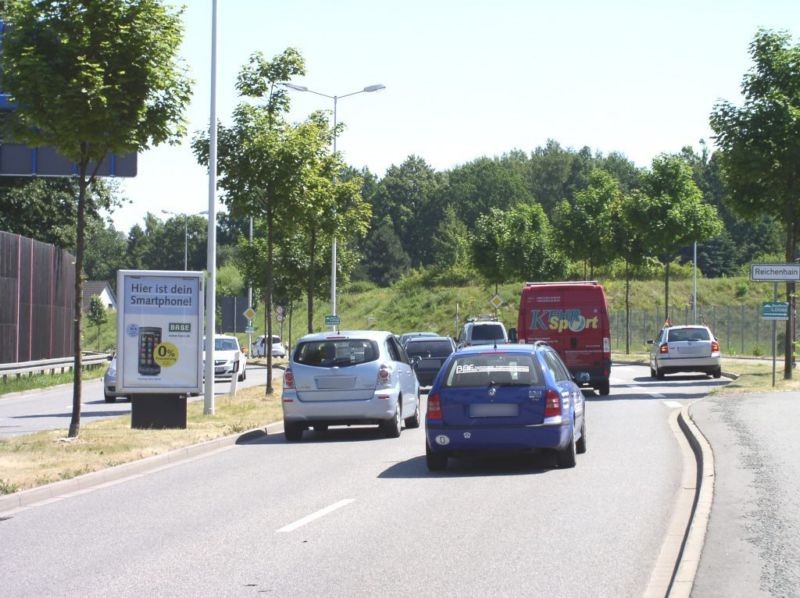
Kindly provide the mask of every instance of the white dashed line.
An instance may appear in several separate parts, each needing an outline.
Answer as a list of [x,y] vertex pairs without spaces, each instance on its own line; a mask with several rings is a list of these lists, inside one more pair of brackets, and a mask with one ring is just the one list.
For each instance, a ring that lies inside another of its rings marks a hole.
[[344,506],[346,506],[354,502],[354,499],[344,499],[298,520],[277,530],[277,533],[286,533],[291,532]]
[[681,403],[676,401],[672,401],[668,400],[667,401],[663,401],[664,405],[665,405],[670,408],[680,408],[684,405]]

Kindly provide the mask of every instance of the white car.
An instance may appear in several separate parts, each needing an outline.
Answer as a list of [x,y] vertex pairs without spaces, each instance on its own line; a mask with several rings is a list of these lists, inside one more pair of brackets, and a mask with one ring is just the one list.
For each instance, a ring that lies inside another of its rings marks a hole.
[[702,372],[717,378],[721,378],[721,360],[720,343],[707,326],[697,325],[665,326],[654,341],[648,341],[652,346],[650,352],[650,368],[651,378],[663,379],[665,374],[679,372]]
[[379,425],[385,436],[391,438],[399,437],[403,423],[409,428],[417,428],[420,424],[419,382],[405,352],[393,333],[380,331],[340,331],[306,335],[299,340],[284,374],[282,401],[285,437],[288,442],[296,442],[302,439],[303,431],[310,427],[319,432],[327,430],[329,426],[375,424]]
[[[238,376],[238,380],[242,381],[246,379],[246,356],[241,350],[238,340],[235,336],[223,335],[215,335],[214,339],[215,343],[214,348],[214,364],[215,378],[231,378],[235,372]],[[205,364],[205,351],[202,357]]]
[[[282,358],[286,357],[287,352],[286,349],[282,343],[280,336],[276,335],[272,335],[271,353],[273,357],[278,357]],[[266,355],[265,344],[266,335],[262,335],[252,342],[252,355],[255,357],[262,357]]]

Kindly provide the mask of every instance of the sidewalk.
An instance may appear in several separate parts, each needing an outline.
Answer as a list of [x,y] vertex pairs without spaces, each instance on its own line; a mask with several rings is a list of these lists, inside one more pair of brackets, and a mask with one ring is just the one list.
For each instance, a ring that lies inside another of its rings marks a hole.
[[800,450],[800,392],[765,393],[712,396],[692,404],[689,410],[692,419],[711,445],[715,461],[714,493],[707,533],[691,596],[699,598],[710,597],[800,596]]

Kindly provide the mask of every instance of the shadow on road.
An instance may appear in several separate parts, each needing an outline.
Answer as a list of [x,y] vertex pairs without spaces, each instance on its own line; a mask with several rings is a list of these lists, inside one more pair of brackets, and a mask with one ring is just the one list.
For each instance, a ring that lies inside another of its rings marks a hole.
[[555,455],[545,451],[537,451],[531,453],[508,455],[485,456],[464,458],[449,458],[447,470],[440,472],[428,472],[424,454],[392,465],[381,473],[378,477],[384,479],[430,478],[465,477],[508,476],[544,474],[556,469]]

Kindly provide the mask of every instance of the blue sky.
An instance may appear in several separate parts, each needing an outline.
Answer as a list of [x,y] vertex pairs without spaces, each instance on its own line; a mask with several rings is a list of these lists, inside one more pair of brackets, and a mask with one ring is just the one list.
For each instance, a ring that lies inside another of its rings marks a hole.
[[[292,46],[305,57],[307,75],[293,82],[323,93],[340,96],[380,82],[386,90],[339,99],[337,114],[346,127],[336,143],[347,162],[382,176],[388,167],[401,164],[409,155],[417,155],[439,171],[485,156],[498,156],[515,149],[529,152],[553,139],[574,150],[586,146],[603,153],[620,152],[640,166],[648,166],[654,156],[705,140],[712,145],[708,118],[715,102],[723,98],[740,104],[741,77],[752,67],[747,49],[758,27],[788,30],[800,44],[800,4],[797,0],[649,1],[429,0],[291,0],[218,0],[217,117],[228,125],[237,99],[234,88],[235,76],[255,50],[270,58]],[[188,149],[191,135],[208,126],[210,108],[211,0],[187,0],[184,17],[185,38],[181,53],[195,82],[193,101],[187,114],[190,135],[182,145],[155,148],[139,155],[137,178],[124,180],[120,191],[132,202],[111,215],[117,229],[126,232],[151,212],[166,219],[161,209],[191,214],[208,208],[208,176]],[[293,92],[290,119],[299,122],[314,110],[333,108],[333,100],[307,93]]]

